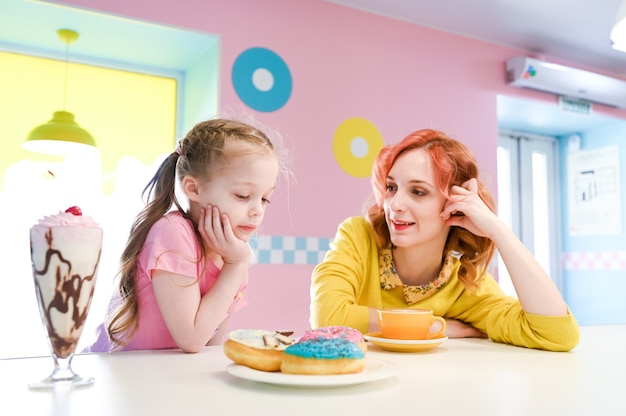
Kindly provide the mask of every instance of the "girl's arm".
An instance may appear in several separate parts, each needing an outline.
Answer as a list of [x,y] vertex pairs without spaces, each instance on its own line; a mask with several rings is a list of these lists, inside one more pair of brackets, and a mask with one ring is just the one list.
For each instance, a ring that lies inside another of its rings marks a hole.
[[229,328],[228,328],[230,316],[228,316],[228,317],[224,319],[213,336],[209,341],[207,345],[221,345],[223,342],[225,337],[229,331]]
[[187,276],[180,275],[160,270],[155,271],[152,278],[156,299],[165,323],[178,347],[184,351],[192,353],[200,351],[214,336],[217,329],[222,324],[247,272],[247,264],[239,268],[225,265],[218,279],[208,292],[202,297],[196,280]]
[[[539,315],[554,316],[568,315],[568,308],[559,291],[549,276],[513,232],[486,205],[477,194],[478,186],[476,179],[471,179],[461,186],[453,186],[450,192],[450,197],[442,212],[442,217],[448,225],[462,227],[477,235],[490,238],[494,243],[507,268],[521,305],[526,312]],[[461,213],[464,215],[451,215],[454,213]]]
[[197,352],[209,342],[222,322],[226,319],[231,304],[248,272],[250,255],[249,245],[235,236],[227,216],[220,213],[218,207],[210,207],[201,210],[198,225],[199,231],[207,246],[207,255],[218,256],[223,262],[219,277],[205,295],[201,297],[197,279],[191,285],[189,277],[158,270],[153,273],[152,280],[158,305],[167,327],[179,348],[186,352]]

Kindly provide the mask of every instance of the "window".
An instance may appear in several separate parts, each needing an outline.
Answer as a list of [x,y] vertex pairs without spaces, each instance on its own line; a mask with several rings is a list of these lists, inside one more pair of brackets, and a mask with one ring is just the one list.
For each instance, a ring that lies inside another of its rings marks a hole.
[[0,155],[0,221],[4,236],[0,241],[6,285],[0,293],[0,332],[7,334],[21,334],[12,341],[0,344],[0,358],[21,356],[50,355],[38,311],[30,267],[28,229],[41,215],[58,212],[72,205],[80,205],[85,213],[96,218],[105,231],[103,250],[96,291],[87,323],[77,351],[90,340],[96,325],[102,320],[110,295],[121,252],[133,219],[141,207],[140,193],[165,153],[171,152],[174,147],[176,123],[177,79],[80,64],[70,64],[69,71],[67,110],[75,113],[78,124],[91,132],[98,144],[100,155],[90,159],[79,157],[63,158],[36,154],[23,150],[21,145],[31,128],[48,121],[54,111],[63,110],[63,81],[64,61],[0,52],[0,65],[3,75],[0,79],[0,112],[5,118],[0,124],[3,151]]
[[[89,342],[94,328],[101,321],[113,287],[113,281],[132,221],[142,206],[140,193],[162,159],[163,154],[173,151],[176,139],[181,137],[198,121],[214,116],[218,111],[220,52],[219,38],[213,34],[187,30],[48,2],[0,1],[0,108],[0,138],[2,145],[0,156],[0,225],[3,231],[0,246],[6,279],[0,298],[0,331],[5,334],[21,334],[13,341],[0,344],[0,358],[49,354],[35,299],[30,266],[28,229],[41,215],[60,210],[69,205],[78,205],[99,221],[105,230],[101,265],[94,300],[78,349]],[[77,123],[92,133],[100,149],[99,157],[89,160],[85,158],[51,158],[24,151],[20,145],[32,128],[49,120],[53,112],[64,109],[75,114]],[[69,49],[68,57],[52,31],[43,23],[59,22],[59,27],[80,28],[80,40]],[[67,102],[63,102],[65,61],[69,59],[67,93]],[[58,42],[56,48],[49,45],[51,41]]]
[[[497,157],[498,169],[498,216],[508,224],[541,265],[552,278],[560,290],[560,271],[559,204],[557,162],[557,143],[554,138],[534,135],[500,132]],[[515,292],[508,274],[502,260],[498,258],[498,272],[500,285],[506,293],[515,297]]]

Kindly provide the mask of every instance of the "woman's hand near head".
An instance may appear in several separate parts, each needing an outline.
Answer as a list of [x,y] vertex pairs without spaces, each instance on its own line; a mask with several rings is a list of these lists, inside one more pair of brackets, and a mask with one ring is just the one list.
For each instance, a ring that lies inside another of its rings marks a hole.
[[227,214],[222,214],[217,206],[208,205],[208,207],[201,210],[198,227],[200,234],[205,242],[209,251],[217,253],[223,260],[225,264],[245,263],[249,263],[250,257],[250,249],[247,243],[236,236],[233,231]]
[[478,194],[478,184],[476,179],[472,178],[464,183],[460,186],[454,185],[450,190],[449,197],[445,205],[441,215],[446,224],[450,226],[458,226],[466,229],[477,236],[492,238],[494,220],[498,221],[496,214],[491,211]]
[[567,314],[567,307],[558,289],[530,251],[523,244],[510,228],[497,217],[482,200],[478,194],[478,184],[476,179],[470,179],[461,186],[453,186],[450,191],[450,196],[444,207],[441,215],[448,225],[462,227],[477,235],[489,238],[493,241],[508,271],[521,304],[525,311],[533,314],[551,316],[561,316]]

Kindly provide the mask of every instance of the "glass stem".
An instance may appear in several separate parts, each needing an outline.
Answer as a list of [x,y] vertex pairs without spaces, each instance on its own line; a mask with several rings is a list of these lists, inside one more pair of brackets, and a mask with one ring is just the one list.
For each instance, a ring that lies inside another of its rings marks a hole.
[[50,377],[54,381],[70,381],[77,377],[73,371],[71,367],[71,362],[74,354],[70,354],[67,358],[63,358],[57,357],[54,353],[52,355],[54,362],[54,369]]

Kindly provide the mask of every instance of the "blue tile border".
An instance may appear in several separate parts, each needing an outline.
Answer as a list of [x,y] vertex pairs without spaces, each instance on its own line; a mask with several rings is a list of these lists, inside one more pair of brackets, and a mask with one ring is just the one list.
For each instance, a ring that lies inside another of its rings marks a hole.
[[255,263],[260,264],[302,264],[315,265],[321,262],[329,248],[331,238],[314,237],[274,236],[259,235],[249,241],[255,256]]

